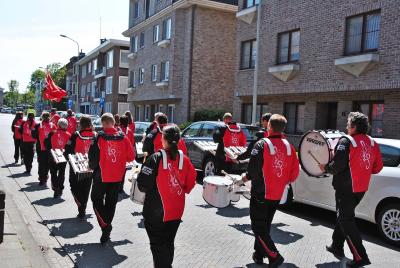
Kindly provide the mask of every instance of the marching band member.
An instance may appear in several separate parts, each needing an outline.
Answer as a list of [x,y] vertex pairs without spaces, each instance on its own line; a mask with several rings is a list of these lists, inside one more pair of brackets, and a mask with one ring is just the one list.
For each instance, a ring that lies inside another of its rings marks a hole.
[[21,155],[21,164],[23,164],[22,145],[22,136],[19,130],[23,122],[23,112],[17,112],[11,126],[11,129],[13,133],[13,137],[15,150],[14,154],[15,164],[17,164],[19,160],[19,159]]
[[[125,115],[120,118],[120,128],[126,137],[127,136],[131,144],[131,147],[133,147],[133,149],[136,153],[135,146],[135,141],[134,134],[133,130],[129,127],[129,117]],[[121,193],[123,192],[123,188],[125,181],[125,177],[126,173],[125,171],[120,187],[119,192]]]
[[61,117],[60,116],[57,112],[57,109],[56,108],[52,108],[50,114],[50,123],[51,121],[54,125],[55,126],[57,127],[58,125],[58,121]]
[[196,176],[196,172],[191,162],[188,157],[184,155],[182,151],[178,151],[178,145],[180,138],[180,130],[176,125],[163,127],[162,139],[163,149],[150,156],[144,164],[138,177],[138,186],[140,190],[146,193],[143,209],[144,223],[146,231],[149,237],[154,266],[155,268],[166,267],[172,267],[174,252],[174,240],[184,211],[185,203],[185,195],[190,193],[195,185]]
[[50,133],[57,128],[50,121],[50,114],[47,112],[43,112],[41,118],[41,123],[37,125],[36,124],[35,135],[36,140],[37,138],[36,147],[38,167],[38,175],[39,185],[44,185],[47,183],[49,170],[50,170],[49,162],[49,158],[50,154],[46,147],[45,143],[45,139],[47,139]]
[[[96,134],[93,130],[92,122],[90,116],[82,116],[79,122],[80,130],[75,132],[71,137],[66,147],[66,155],[79,153],[84,155],[88,154],[91,144],[92,144]],[[87,204],[92,183],[92,177],[90,176],[78,180],[78,178],[70,166],[69,176],[69,180],[70,184],[71,192],[78,207],[78,218],[83,219],[85,216]]]
[[277,267],[283,263],[284,259],[279,253],[270,235],[271,224],[275,213],[278,207],[285,188],[288,183],[295,181],[299,173],[299,163],[294,146],[289,143],[282,134],[286,126],[287,122],[284,116],[275,114],[270,117],[268,128],[268,138],[264,138],[257,143],[252,152],[247,172],[247,176],[243,178],[244,181],[251,180],[252,184],[250,206],[250,213],[251,225],[255,238],[253,259],[256,264],[262,264],[265,257],[269,258],[269,263],[268,267]]
[[151,131],[155,130],[157,128],[158,124],[158,117],[165,114],[162,114],[164,113],[158,112],[154,114],[154,120],[149,126],[146,130],[145,133],[145,138],[149,133],[150,135]]
[[66,118],[68,122],[68,127],[67,131],[72,135],[76,131],[77,127],[77,120],[75,116],[72,111],[73,110],[68,109],[67,112],[67,116]]
[[[157,117],[157,127],[148,134],[145,139],[143,143],[143,152],[148,156],[152,155],[153,154],[159,150],[163,148],[162,143],[162,129],[168,125],[168,119],[166,115],[162,114]],[[180,139],[178,143],[178,147],[180,151],[181,149],[186,156],[187,154],[187,148],[185,143],[183,139]]]
[[32,164],[34,156],[34,146],[36,142],[36,140],[34,137],[34,133],[36,125],[34,113],[28,113],[27,118],[27,120],[23,122],[20,128],[20,132],[22,135],[22,150],[24,159],[24,163],[26,168],[26,174],[30,174],[32,168]]
[[333,174],[333,186],[335,190],[337,217],[336,225],[332,237],[332,244],[326,247],[327,251],[331,252],[334,256],[340,259],[344,257],[344,243],[346,240],[353,255],[353,260],[348,262],[346,266],[353,267],[359,267],[371,264],[362,242],[362,239],[355,223],[355,209],[361,201],[368,189],[371,177],[371,174],[377,174],[382,170],[383,166],[379,146],[371,137],[367,136],[369,128],[368,117],[360,112],[353,112],[348,115],[347,129],[348,135],[340,139],[335,149],[335,154],[331,162],[326,165],[322,164],[320,166],[321,170]]
[[93,171],[93,183],[91,197],[95,213],[99,224],[102,230],[102,235],[99,241],[103,244],[110,240],[110,235],[112,228],[112,222],[115,212],[116,206],[118,199],[118,192],[122,178],[126,170],[126,163],[134,161],[135,155],[128,138],[121,132],[116,129],[114,117],[109,113],[105,113],[101,118],[103,129],[95,139],[89,150],[89,166]]
[[223,170],[229,173],[232,171],[232,166],[234,162],[229,158],[225,154],[224,147],[237,146],[246,147],[247,141],[246,135],[240,128],[237,123],[232,121],[232,114],[226,112],[223,117],[224,126],[218,128],[216,132],[213,134],[213,138],[214,142],[218,144],[216,152],[216,173],[220,175],[222,170]]
[[126,111],[125,114],[125,116],[127,116],[129,122],[128,123],[129,128],[132,132],[133,134],[135,131],[135,124],[133,118],[133,117],[130,111]]
[[[58,149],[64,151],[67,144],[71,136],[69,132],[67,132],[68,125],[68,121],[62,118],[58,120],[57,126],[56,130],[50,133],[45,141],[46,148],[48,151]],[[54,192],[54,198],[61,197],[64,187],[65,175],[65,171],[67,163],[56,163],[54,159],[51,156],[49,161],[50,169],[52,189]]]
[[114,116],[115,124],[115,128],[118,129],[119,129],[120,125],[120,115],[119,114],[115,114]]

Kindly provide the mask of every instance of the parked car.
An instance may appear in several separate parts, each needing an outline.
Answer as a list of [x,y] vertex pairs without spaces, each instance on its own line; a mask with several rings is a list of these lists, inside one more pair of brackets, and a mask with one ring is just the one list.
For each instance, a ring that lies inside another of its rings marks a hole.
[[6,108],[2,108],[1,111],[2,113],[11,114],[12,110],[11,108],[5,107]]
[[149,122],[135,122],[135,132],[134,134],[135,138],[135,142],[137,143],[142,141],[144,135],[147,128],[149,127],[151,123]]
[[[204,121],[200,122],[196,122],[187,127],[182,133],[182,136],[185,141],[188,151],[188,155],[196,169],[204,170],[204,177],[211,176],[215,174],[215,165],[216,161],[215,156],[211,153],[207,151],[203,151],[194,144],[195,141],[213,141],[213,135],[219,126],[223,126],[223,122],[215,121]],[[255,135],[261,128],[249,125],[239,124],[239,125],[246,135],[248,143],[253,140]],[[240,173],[245,171],[247,167],[247,164],[240,164],[235,166],[234,173]]]
[[[400,247],[400,140],[382,139],[374,139],[380,146],[384,167],[380,173],[372,176],[369,189],[361,202],[356,209],[356,217],[377,224],[379,232],[384,239],[390,243]],[[335,201],[334,190],[332,186],[332,176],[328,176],[318,178],[309,176],[303,171],[301,171],[298,179],[291,185],[291,189],[288,191],[287,206],[292,202],[298,202],[330,210],[335,212]]]

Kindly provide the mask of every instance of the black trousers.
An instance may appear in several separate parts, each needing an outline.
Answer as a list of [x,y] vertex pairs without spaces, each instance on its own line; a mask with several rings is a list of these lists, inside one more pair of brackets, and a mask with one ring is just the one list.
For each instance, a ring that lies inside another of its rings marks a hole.
[[153,258],[154,268],[168,268],[172,267],[174,256],[174,241],[181,221],[171,221],[167,222],[157,221],[145,218],[144,225],[150,241],[150,247],[152,252]]
[[20,155],[22,160],[23,157],[22,148],[22,140],[20,139],[15,139],[14,137],[14,145],[15,149],[14,156],[15,161],[18,162]]
[[226,159],[217,159],[216,162],[216,168],[215,166],[216,171],[216,175],[223,175],[222,172],[222,170],[230,174],[233,172],[233,168],[234,164],[233,162],[228,162],[224,160]]
[[270,261],[275,259],[280,255],[270,235],[271,225],[276,211],[279,205],[279,201],[266,200],[263,198],[258,198],[252,195],[250,202],[250,214],[251,224],[252,230],[255,236],[254,249],[258,256],[263,257],[267,257]]
[[37,150],[38,171],[39,181],[43,182],[47,182],[48,178],[48,174],[50,169],[49,156],[49,155],[48,151]]
[[103,230],[108,227],[112,225],[112,221],[115,215],[116,205],[118,201],[118,195],[120,186],[120,182],[110,183],[104,183],[98,179],[94,179],[92,187],[91,198],[93,203],[93,207],[99,224]]
[[27,172],[30,172],[32,168],[32,164],[34,156],[34,147],[35,143],[31,142],[22,142],[22,151],[24,159],[24,162],[26,169]]
[[55,162],[51,161],[50,162],[50,167],[51,179],[52,189],[56,192],[62,192],[63,188],[64,190],[65,173],[66,165],[68,163],[62,163],[56,164]]
[[69,175],[69,181],[72,194],[76,203],[78,207],[78,211],[81,212],[85,212],[86,208],[92,183],[92,177],[90,176],[78,180],[78,178],[75,174],[72,168],[70,168]]
[[337,219],[335,228],[332,237],[334,247],[340,248],[344,248],[344,242],[347,241],[349,247],[352,253],[355,260],[368,259],[368,256],[364,247],[362,243],[362,239],[355,222],[355,209],[362,199],[365,193],[352,193],[351,190],[345,191],[341,190],[335,192],[336,205],[337,215]]

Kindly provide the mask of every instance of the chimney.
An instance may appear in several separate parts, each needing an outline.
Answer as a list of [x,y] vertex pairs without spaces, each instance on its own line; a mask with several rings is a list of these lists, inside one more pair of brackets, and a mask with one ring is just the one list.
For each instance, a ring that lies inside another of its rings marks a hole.
[[107,41],[107,39],[106,38],[102,38],[101,40],[100,38],[100,45]]

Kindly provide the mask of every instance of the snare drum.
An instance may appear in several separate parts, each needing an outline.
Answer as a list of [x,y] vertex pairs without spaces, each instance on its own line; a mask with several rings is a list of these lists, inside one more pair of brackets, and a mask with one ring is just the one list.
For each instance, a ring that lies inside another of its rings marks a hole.
[[224,208],[230,205],[232,197],[233,185],[232,180],[225,177],[219,176],[210,176],[203,179],[203,199],[209,204],[214,207],[219,208]]
[[140,191],[138,187],[138,183],[137,181],[138,175],[139,173],[134,171],[134,174],[132,180],[132,184],[130,192],[130,197],[131,201],[137,204],[142,205],[144,204],[144,202],[146,194]]
[[302,138],[299,145],[299,158],[302,169],[310,176],[319,177],[326,174],[319,168],[319,164],[327,164],[332,160],[335,146],[336,146],[340,138],[344,136],[345,134],[339,131],[318,131],[314,130],[306,133]]

